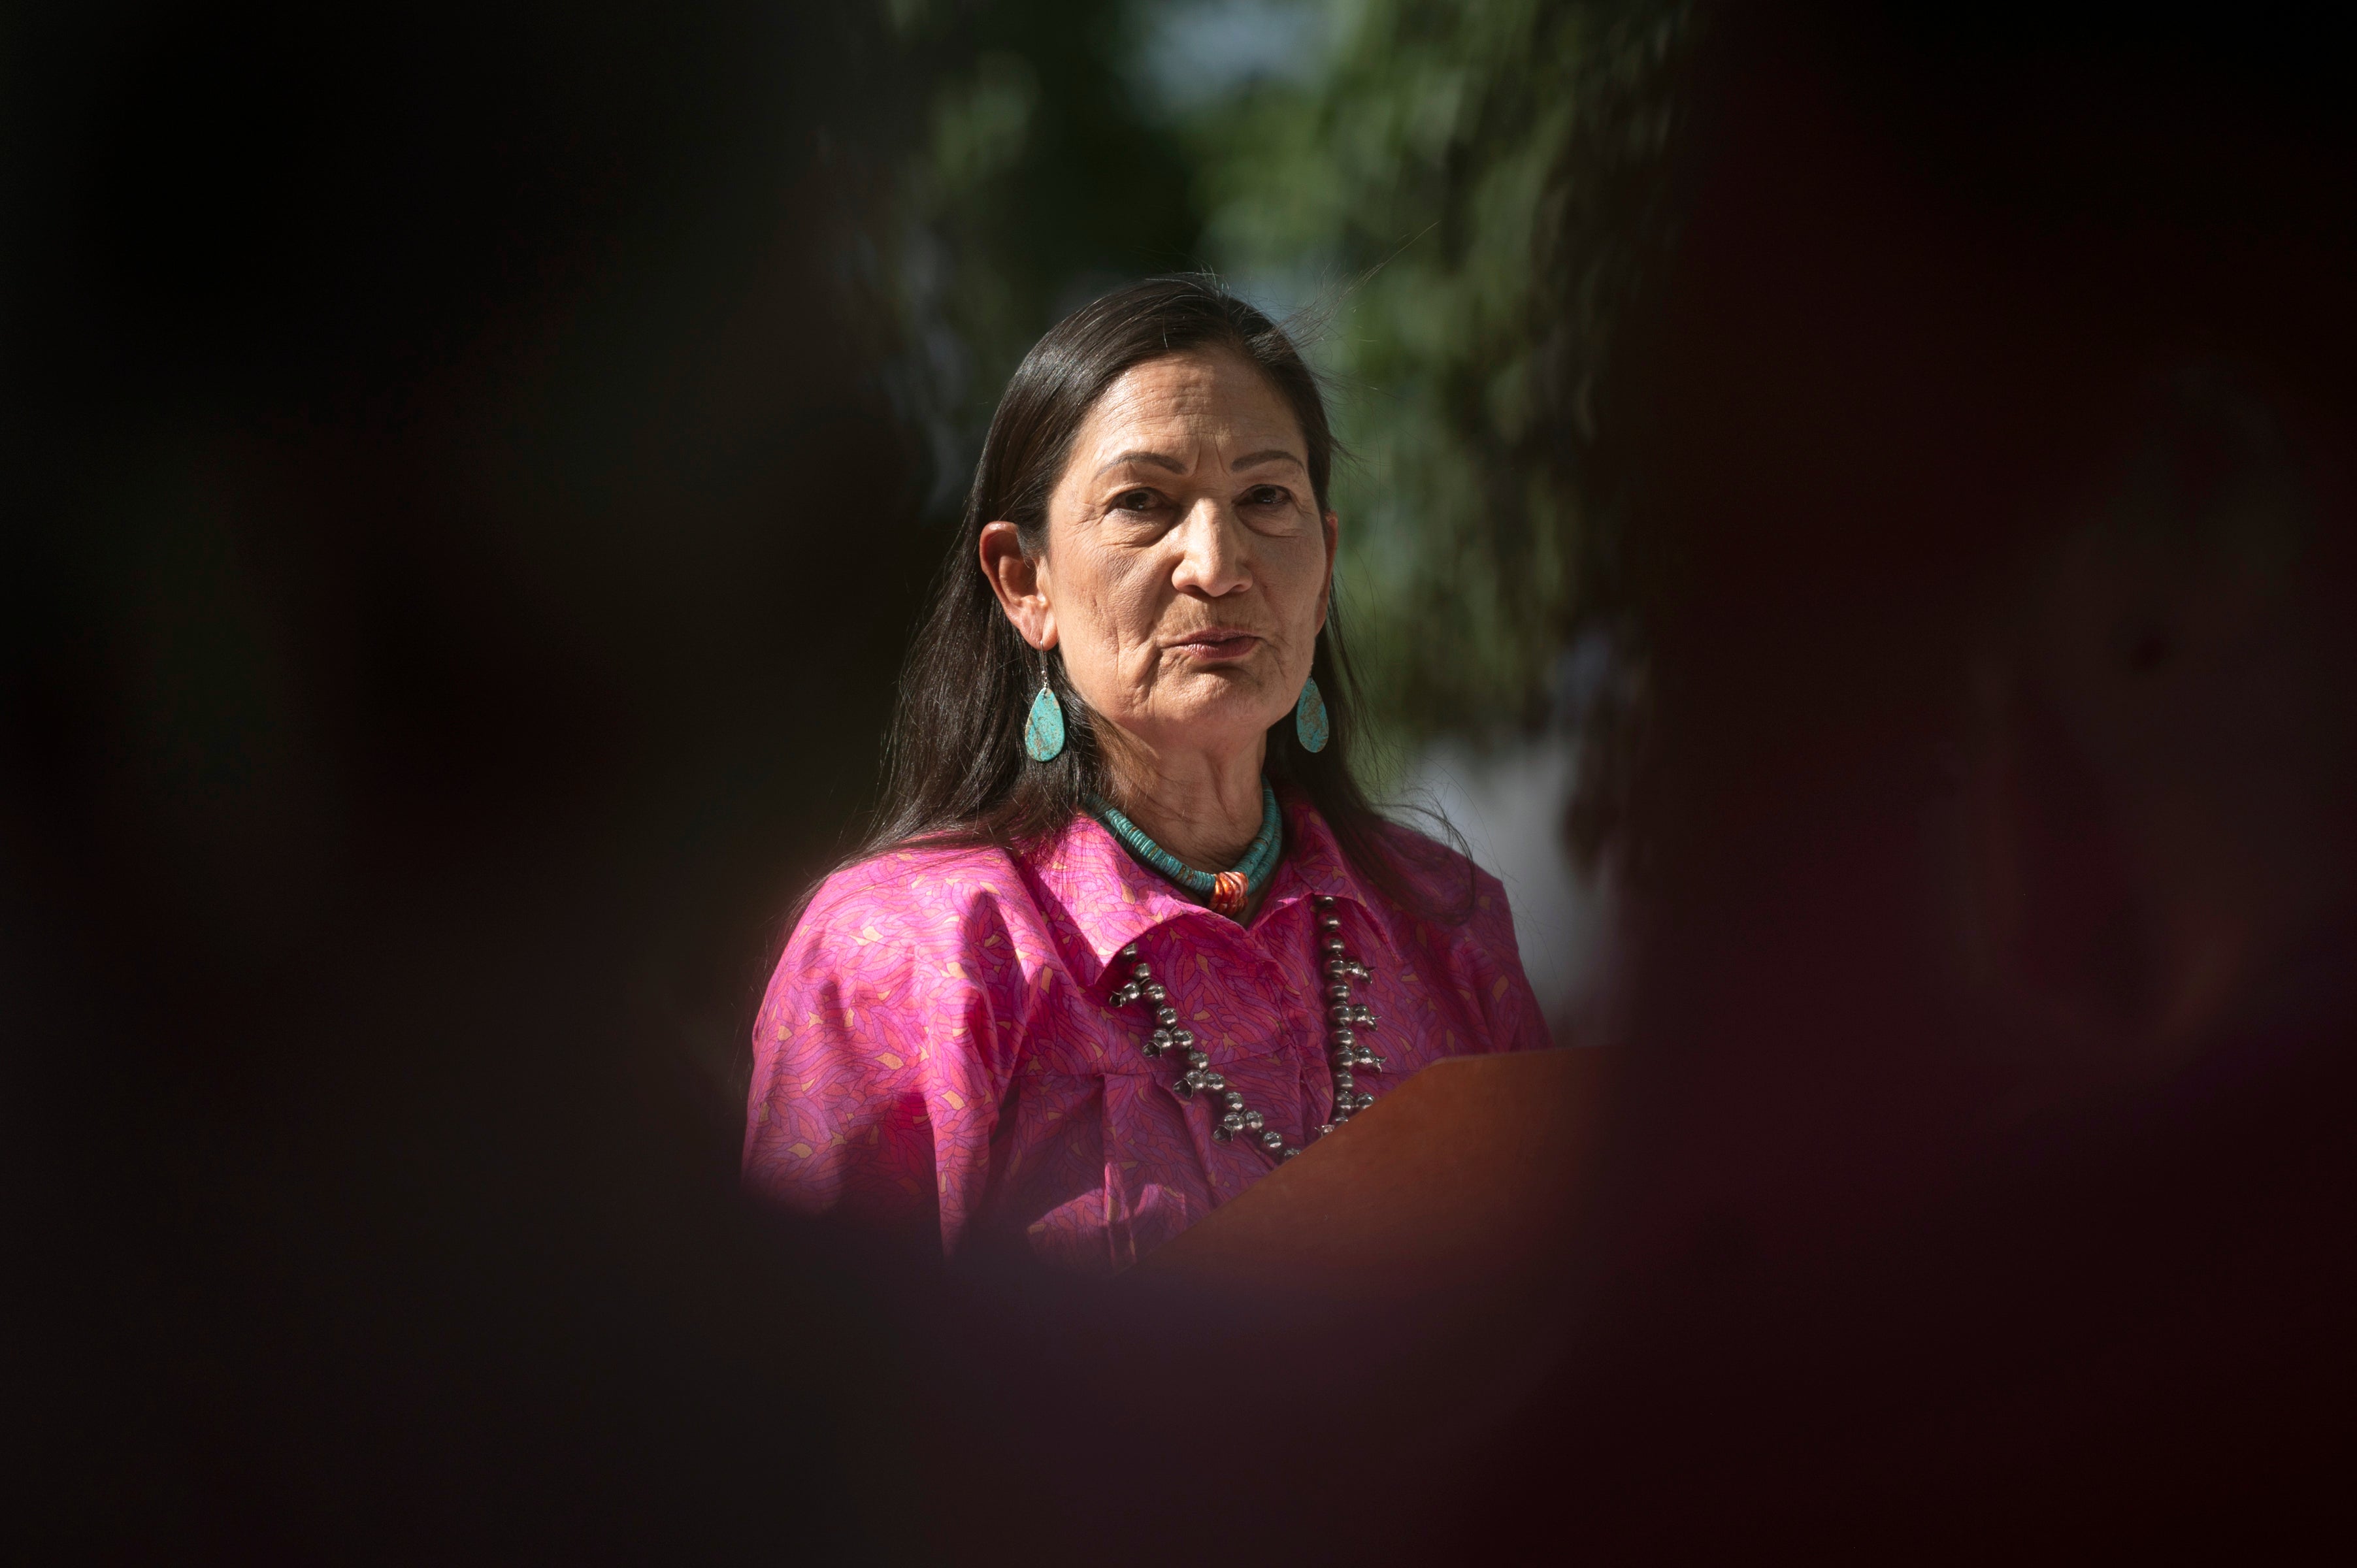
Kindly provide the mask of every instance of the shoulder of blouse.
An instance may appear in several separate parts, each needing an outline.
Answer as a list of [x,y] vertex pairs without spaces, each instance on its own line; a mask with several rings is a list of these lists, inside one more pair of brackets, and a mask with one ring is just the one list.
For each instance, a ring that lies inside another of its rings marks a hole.
[[1442,911],[1437,918],[1415,915],[1373,895],[1370,903],[1392,927],[1394,942],[1403,955],[1420,952],[1490,1023],[1491,1049],[1532,1048],[1552,1043],[1523,966],[1511,908],[1502,882],[1462,852],[1399,823],[1383,824],[1384,846],[1397,856],[1411,883]]
[[1469,877],[1477,896],[1492,894],[1502,895],[1502,883],[1459,849],[1407,824],[1386,818],[1379,819],[1378,832],[1394,864],[1418,890],[1436,897],[1443,906],[1461,902]]
[[1411,886],[1429,902],[1429,912],[1420,913],[1400,909],[1372,886],[1366,889],[1366,905],[1404,928],[1420,928],[1419,946],[1498,950],[1519,962],[1508,897],[1501,881],[1458,849],[1402,822],[1382,818],[1378,827],[1382,846]]
[[963,848],[917,846],[889,850],[830,875],[814,893],[787,942],[780,967],[793,970],[824,964],[846,948],[884,947],[898,956],[913,957],[947,953],[985,941],[993,934],[1028,929],[1038,922],[1030,895],[1014,858],[1004,850],[986,845]]

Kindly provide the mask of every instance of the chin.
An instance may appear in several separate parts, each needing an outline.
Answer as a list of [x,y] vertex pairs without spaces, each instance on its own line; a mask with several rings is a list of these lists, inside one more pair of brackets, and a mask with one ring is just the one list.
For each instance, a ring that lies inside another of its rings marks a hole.
[[1289,708],[1289,703],[1274,712],[1270,699],[1260,690],[1240,686],[1214,692],[1189,692],[1152,716],[1152,738],[1158,746],[1225,747],[1255,740]]

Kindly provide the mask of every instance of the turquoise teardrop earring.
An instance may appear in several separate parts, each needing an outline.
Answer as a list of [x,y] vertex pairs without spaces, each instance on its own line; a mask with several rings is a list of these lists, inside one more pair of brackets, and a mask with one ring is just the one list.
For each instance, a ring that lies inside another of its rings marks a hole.
[[1307,681],[1298,696],[1295,712],[1296,736],[1306,751],[1316,753],[1322,751],[1329,743],[1330,733],[1328,714],[1316,681],[1313,677]]
[[1057,757],[1064,748],[1066,737],[1065,717],[1060,702],[1049,687],[1043,660],[1042,684],[1030,707],[1024,729],[1024,745],[1027,755],[1036,762],[1046,763]]

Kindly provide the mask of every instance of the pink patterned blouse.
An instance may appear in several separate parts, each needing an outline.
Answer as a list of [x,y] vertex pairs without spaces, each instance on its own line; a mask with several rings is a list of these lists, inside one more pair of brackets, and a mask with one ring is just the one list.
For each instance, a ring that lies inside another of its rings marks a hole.
[[1328,1116],[1332,1091],[1311,896],[1332,895],[1349,948],[1373,973],[1355,989],[1382,1022],[1369,1040],[1389,1066],[1357,1081],[1377,1097],[1438,1057],[1546,1047],[1548,1034],[1520,963],[1506,898],[1496,880],[1399,828],[1406,871],[1445,907],[1473,890],[1471,919],[1457,926],[1408,916],[1360,879],[1314,809],[1286,800],[1285,854],[1261,910],[1247,928],[1192,903],[1085,817],[1033,858],[986,849],[894,851],[831,876],[814,897],[782,955],[757,1019],[743,1168],[748,1189],[797,1209],[898,1221],[937,1217],[943,1249],[1013,1241],[1056,1266],[1103,1273],[1124,1269],[1275,1167],[1275,1157],[1248,1140],[1215,1141],[1215,1096],[1179,1097],[1172,1060],[1145,1056],[1146,1009],[1107,1005],[1121,948],[1134,940],[1216,1070],[1295,1147]]

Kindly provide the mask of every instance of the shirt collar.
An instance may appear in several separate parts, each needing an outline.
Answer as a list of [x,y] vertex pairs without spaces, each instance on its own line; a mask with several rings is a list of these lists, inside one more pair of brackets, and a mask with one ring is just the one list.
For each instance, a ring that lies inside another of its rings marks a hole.
[[[1060,907],[1094,963],[1085,981],[1094,990],[1123,947],[1159,926],[1179,920],[1225,920],[1177,891],[1164,876],[1139,863],[1097,822],[1083,814],[1027,862],[1045,902]],[[1308,897],[1324,896],[1356,904],[1391,959],[1398,958],[1383,898],[1358,877],[1321,815],[1297,793],[1279,789],[1286,836],[1281,862],[1257,922]]]

